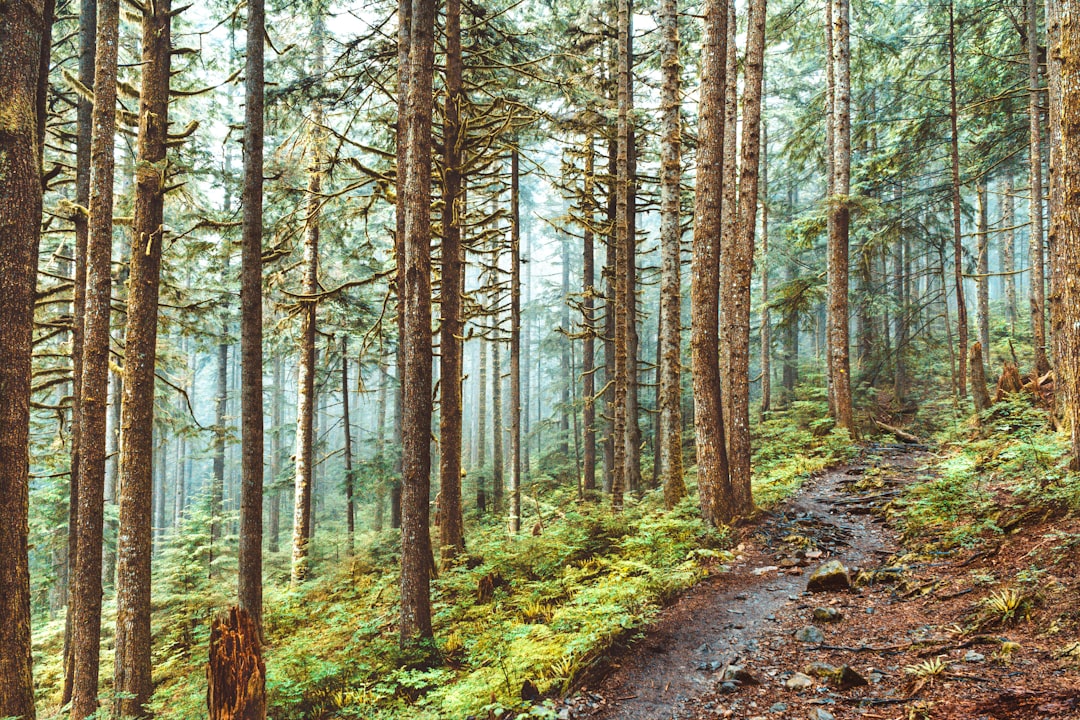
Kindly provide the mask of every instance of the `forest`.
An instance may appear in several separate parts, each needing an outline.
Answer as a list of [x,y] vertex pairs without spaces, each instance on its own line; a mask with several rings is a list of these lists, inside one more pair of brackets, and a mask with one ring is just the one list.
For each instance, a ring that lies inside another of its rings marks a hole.
[[0,19],[0,718],[244,719],[686,718],[950,720],[1080,718],[1080,50],[1080,0],[129,0],[4,0]]

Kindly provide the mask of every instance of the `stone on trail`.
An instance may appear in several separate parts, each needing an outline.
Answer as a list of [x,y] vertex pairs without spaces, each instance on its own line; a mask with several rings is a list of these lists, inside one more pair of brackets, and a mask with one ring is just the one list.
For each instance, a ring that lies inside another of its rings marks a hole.
[[837,560],[830,560],[817,568],[811,575],[808,581],[807,588],[809,592],[818,592],[850,589],[851,583],[847,568]]
[[821,708],[816,708],[811,710],[808,716],[808,720],[835,720],[835,716],[829,712]]
[[838,670],[834,677],[837,688],[841,690],[845,690],[861,686],[865,686],[869,684],[864,677],[847,665],[843,665]]
[[797,672],[785,681],[785,685],[788,689],[795,690],[806,690],[814,686],[814,680],[810,677],[802,673]]
[[794,634],[795,639],[800,642],[812,644],[822,644],[825,640],[824,633],[818,628],[812,625],[808,625],[796,631]]
[[838,668],[823,662],[815,661],[803,668],[803,672],[807,675],[819,678],[827,678],[835,676],[838,672]]
[[829,607],[815,607],[812,613],[814,621],[833,623],[842,621],[843,615],[839,610]]

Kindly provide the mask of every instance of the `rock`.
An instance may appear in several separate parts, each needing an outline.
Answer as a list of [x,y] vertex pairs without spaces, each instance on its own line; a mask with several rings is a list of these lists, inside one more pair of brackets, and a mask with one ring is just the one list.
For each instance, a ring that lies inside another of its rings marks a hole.
[[821,708],[814,708],[808,715],[808,720],[835,720],[835,716],[829,712]]
[[831,560],[818,567],[811,575],[808,581],[807,590],[813,592],[833,591],[850,589],[851,583],[847,568],[837,560]]
[[707,642],[698,647],[696,651],[699,653],[707,653],[711,652],[711,648]]
[[736,682],[745,686],[760,685],[760,681],[742,666],[729,666],[723,679],[726,682]]
[[819,550],[810,550],[805,552],[805,557],[808,559],[819,559],[823,556],[823,552]]
[[770,572],[777,571],[779,568],[776,566],[765,566],[754,569],[751,573],[756,576],[760,576]]
[[969,650],[963,658],[964,662],[975,663],[979,663],[985,661],[985,656],[982,654],[972,650]]
[[722,694],[731,694],[737,692],[738,686],[733,682],[723,682],[717,687],[717,691]]
[[815,621],[833,623],[842,621],[843,615],[839,610],[829,607],[816,607],[812,612],[812,616]]
[[792,690],[806,690],[814,686],[814,679],[802,673],[797,672],[785,681],[785,687]]
[[824,633],[818,628],[812,625],[808,625],[796,631],[794,634],[795,639],[800,642],[814,644],[822,644],[825,640]]
[[782,713],[787,711],[788,707],[785,703],[777,702],[770,707],[769,711],[772,713]]
[[824,662],[813,662],[803,668],[803,672],[807,675],[819,678],[827,678],[835,676],[839,669]]
[[527,701],[532,702],[538,700],[540,697],[540,692],[532,682],[528,680],[525,680],[521,689],[521,699]]
[[784,568],[792,568],[797,567],[798,563],[795,559],[789,558],[782,558],[778,563],[779,567]]
[[868,681],[861,675],[847,665],[843,665],[837,671],[833,679],[837,688],[841,690],[845,690],[856,687],[869,685]]

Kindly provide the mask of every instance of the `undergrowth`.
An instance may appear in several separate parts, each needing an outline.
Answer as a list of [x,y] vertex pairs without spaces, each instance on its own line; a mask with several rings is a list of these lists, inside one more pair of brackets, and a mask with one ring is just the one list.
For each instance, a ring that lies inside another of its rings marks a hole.
[[[432,582],[435,660],[404,656],[398,646],[398,534],[394,531],[360,533],[355,557],[335,559],[329,538],[345,535],[331,521],[322,526],[323,547],[313,544],[319,576],[297,590],[289,587],[288,552],[268,553],[265,562],[264,618],[268,703],[274,720],[334,718],[431,719],[497,715],[530,707],[521,697],[525,684],[543,694],[557,694],[604,658],[607,651],[639,634],[669,598],[711,573],[725,571],[729,533],[702,524],[697,508],[694,468],[687,475],[691,496],[667,513],[659,489],[628,500],[625,510],[615,516],[607,505],[576,503],[572,489],[551,476],[534,477],[524,503],[530,514],[523,526],[540,532],[509,540],[501,521],[470,519],[467,554]],[[209,517],[201,505],[191,512],[155,563],[154,648],[154,715],[162,720],[205,717],[205,659],[211,617],[231,601],[236,555],[216,549],[213,579],[207,577]],[[757,505],[768,508],[793,492],[809,477],[855,452],[848,436],[814,420],[824,414],[820,398],[801,399],[757,426],[754,487]],[[40,627],[36,638],[39,699],[46,718],[56,710],[61,677],[62,621]],[[112,663],[107,640],[102,665],[103,697],[107,699]],[[103,629],[113,625],[112,608],[107,606]]]

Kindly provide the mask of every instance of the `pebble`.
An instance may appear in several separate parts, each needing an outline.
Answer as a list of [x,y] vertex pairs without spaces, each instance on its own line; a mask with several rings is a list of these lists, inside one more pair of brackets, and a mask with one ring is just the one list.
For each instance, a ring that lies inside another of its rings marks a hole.
[[985,655],[972,650],[969,650],[963,658],[964,662],[975,663],[979,663],[985,661]]
[[775,713],[782,713],[787,711],[788,707],[785,703],[777,702],[770,707],[770,712]]
[[806,690],[814,686],[814,680],[810,677],[802,673],[797,672],[785,681],[785,685],[788,689],[795,690]]
[[820,622],[824,622],[833,623],[843,621],[843,614],[837,609],[829,607],[815,607],[812,613],[813,619]]
[[825,640],[825,635],[820,629],[812,625],[808,625],[796,631],[794,634],[795,639],[800,642],[812,644],[822,644]]
[[808,714],[808,720],[835,720],[835,716],[822,708],[815,708]]

